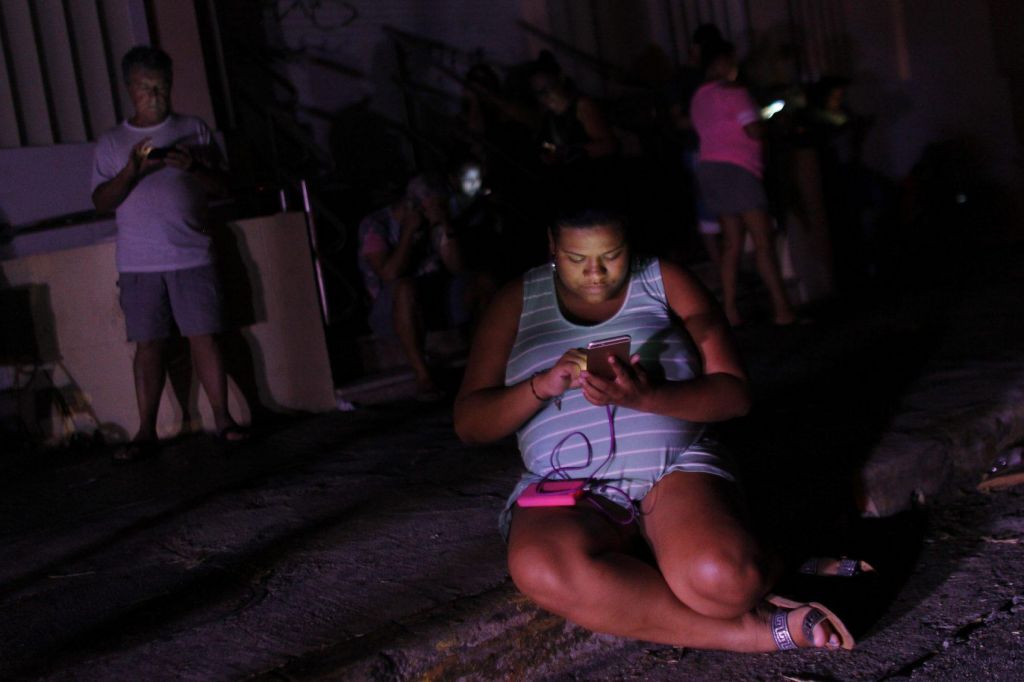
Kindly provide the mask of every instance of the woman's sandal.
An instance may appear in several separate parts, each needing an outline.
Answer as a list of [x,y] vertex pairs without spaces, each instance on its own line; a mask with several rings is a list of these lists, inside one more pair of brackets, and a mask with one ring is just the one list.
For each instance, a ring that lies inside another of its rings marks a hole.
[[828,577],[853,577],[875,571],[874,567],[866,561],[844,557],[839,558],[827,557],[811,557],[802,563],[798,569],[798,573],[805,575]]
[[1018,442],[1009,447],[996,458],[976,488],[982,492],[991,492],[1024,483],[1024,446]]
[[245,426],[235,424],[222,428],[216,432],[216,438],[224,444],[233,445],[248,441],[251,437],[251,431]]
[[[778,650],[783,651],[804,648],[813,648],[814,628],[823,621],[827,621],[839,637],[839,647],[848,650],[853,650],[856,640],[838,616],[822,604],[815,602],[798,602],[774,595],[770,595],[765,599],[776,608],[772,611],[770,619],[772,638]],[[788,614],[794,610],[804,607],[811,607],[801,623],[801,631],[805,640],[811,643],[811,647],[800,647],[794,640],[788,624]],[[826,644],[826,648],[835,648]]]

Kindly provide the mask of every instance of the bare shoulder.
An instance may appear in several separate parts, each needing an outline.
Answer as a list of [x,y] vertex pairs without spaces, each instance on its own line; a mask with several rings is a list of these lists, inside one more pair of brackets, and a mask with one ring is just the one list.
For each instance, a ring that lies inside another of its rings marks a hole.
[[687,269],[677,264],[663,259],[659,259],[664,289],[670,306],[674,312],[684,320],[694,315],[704,314],[717,310],[717,304],[703,283]]
[[661,264],[664,287],[670,308],[678,317],[702,353],[707,373],[724,371],[738,377],[745,376],[727,321],[718,302],[699,279],[683,267],[661,260]]

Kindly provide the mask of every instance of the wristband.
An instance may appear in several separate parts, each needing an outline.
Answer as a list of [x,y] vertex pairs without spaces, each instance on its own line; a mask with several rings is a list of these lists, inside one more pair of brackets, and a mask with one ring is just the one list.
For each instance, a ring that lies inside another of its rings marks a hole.
[[542,398],[537,392],[534,386],[534,379],[538,374],[532,374],[529,380],[529,385],[532,393],[535,398],[539,401],[543,402],[547,402],[547,399]]
[[552,400],[559,411],[561,408],[561,396],[554,397],[553,399],[544,399],[538,394],[534,386],[534,378],[540,373],[536,373],[530,376],[529,384],[532,394],[538,401],[545,402]]

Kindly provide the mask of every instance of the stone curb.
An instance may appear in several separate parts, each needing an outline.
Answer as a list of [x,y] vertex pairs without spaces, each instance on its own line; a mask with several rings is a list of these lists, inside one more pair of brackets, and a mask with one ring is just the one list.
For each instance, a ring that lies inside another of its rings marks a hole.
[[904,397],[899,413],[867,460],[860,474],[860,510],[867,517],[888,517],[944,493],[956,485],[977,485],[983,473],[999,452],[1024,435],[1024,361],[1001,360],[975,363],[973,367],[959,366],[940,368],[925,374]]

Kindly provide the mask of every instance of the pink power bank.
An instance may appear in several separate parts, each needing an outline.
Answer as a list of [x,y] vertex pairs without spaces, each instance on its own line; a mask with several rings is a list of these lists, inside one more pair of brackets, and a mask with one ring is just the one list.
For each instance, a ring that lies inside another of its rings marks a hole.
[[585,481],[578,479],[552,480],[546,481],[541,484],[534,483],[529,485],[517,499],[517,505],[525,507],[561,506],[573,506],[583,493]]

